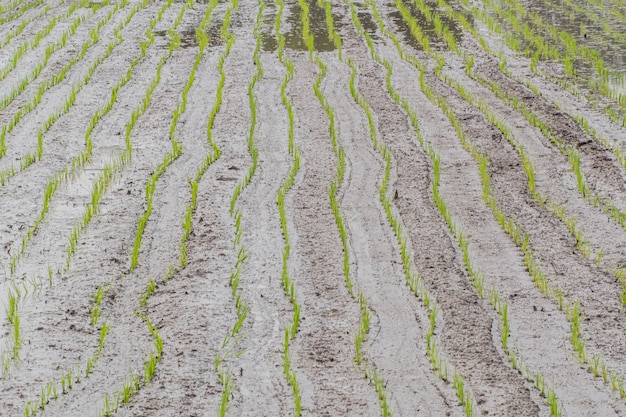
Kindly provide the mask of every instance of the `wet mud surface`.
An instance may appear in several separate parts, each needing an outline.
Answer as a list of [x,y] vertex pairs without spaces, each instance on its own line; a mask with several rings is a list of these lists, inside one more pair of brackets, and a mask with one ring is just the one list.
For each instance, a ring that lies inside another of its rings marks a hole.
[[[606,2],[563,3],[569,22],[555,18],[553,1],[533,1],[526,14],[516,1],[490,2],[247,0],[78,2],[0,1],[0,416],[279,416],[626,416],[626,346],[624,313],[626,282],[626,131],[620,118],[619,64],[614,50],[626,42],[620,31],[626,19]],[[606,91],[593,87],[603,79],[589,64],[596,55],[574,58],[575,78],[567,54],[595,44],[612,84]],[[522,37],[523,23],[535,28],[554,53],[533,62],[537,42],[523,38],[521,50],[498,27]]]

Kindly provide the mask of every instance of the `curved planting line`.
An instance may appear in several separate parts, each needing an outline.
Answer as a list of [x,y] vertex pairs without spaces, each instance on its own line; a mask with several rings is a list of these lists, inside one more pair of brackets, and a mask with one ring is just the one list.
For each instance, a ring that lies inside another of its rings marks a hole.
[[[17,27],[7,34],[5,38],[0,44],[0,50],[9,44],[13,39],[21,34],[27,25],[36,20],[40,19],[44,16],[51,10],[51,6],[46,5],[42,11],[37,15],[24,19]],[[56,7],[62,5],[66,0],[62,0]]]
[[[553,389],[547,385],[542,375],[538,373],[531,373],[527,367],[523,365],[518,355],[507,347],[508,329],[507,308],[506,304],[501,302],[499,295],[494,288],[490,289],[488,294],[484,291],[483,284],[484,279],[472,266],[469,258],[468,243],[461,230],[457,228],[448,212],[446,203],[438,192],[439,178],[439,158],[432,147],[420,138],[420,144],[430,157],[435,171],[435,179],[433,183],[433,194],[436,205],[452,233],[456,236],[464,256],[464,263],[474,287],[481,298],[488,296],[489,303],[500,316],[502,320],[502,335],[501,340],[503,349],[513,367],[523,373],[527,379],[534,382],[536,387],[546,399],[552,415],[556,416],[561,414],[561,409]],[[413,57],[404,51],[395,35],[386,30],[378,12],[374,9],[374,14],[382,32],[393,41],[401,58],[410,63],[420,72],[420,86],[422,90],[432,102],[440,107],[450,120],[468,153],[476,150],[467,141],[455,116],[442,97],[437,97],[432,89],[426,85],[424,75],[425,67]],[[428,39],[425,35],[421,40],[417,38],[416,33],[423,33],[417,24],[410,16],[406,8],[398,7],[402,16],[406,21],[412,33],[421,44],[425,51],[431,55],[439,63],[435,72],[440,74],[440,69],[443,65],[443,57],[433,52],[428,46]],[[415,125],[418,118],[409,106],[407,101],[398,96],[398,102],[410,116],[411,122]],[[440,26],[438,31],[454,51],[459,49],[451,36],[446,36],[445,27]],[[487,160],[484,156],[476,153],[477,160],[482,171],[487,165]],[[385,60],[380,61],[387,69],[387,82],[390,89],[391,64]],[[527,173],[532,173],[532,167],[527,159],[522,157],[524,167]],[[529,175],[530,186],[534,188],[534,177]],[[374,8],[372,2],[367,2]]]
[[89,4],[87,0],[84,0],[78,3],[73,3],[68,10],[59,17],[55,16],[41,30],[37,32],[32,40],[27,40],[20,45],[9,60],[7,65],[0,70],[0,81],[4,80],[9,73],[15,68],[21,59],[29,50],[37,48],[43,39],[48,36],[58,23],[72,16],[78,9],[88,7]]
[[[489,88],[499,99],[508,104],[525,116],[528,122],[535,127],[539,128],[544,136],[551,141],[563,155],[567,156],[576,178],[577,188],[583,198],[590,204],[597,208],[602,209],[626,231],[626,212],[620,209],[609,200],[604,200],[589,190],[580,167],[580,155],[576,148],[570,145],[564,145],[550,130],[541,119],[528,109],[515,98],[511,98],[499,88],[497,84],[486,80],[472,71],[474,60],[472,55],[468,56],[463,56],[466,66],[466,73],[472,78]],[[572,217],[567,217],[565,207],[554,202],[541,195],[534,187],[534,172],[530,161],[522,146],[516,141],[504,122],[496,117],[487,104],[470,96],[468,92],[455,81],[445,76],[441,71],[436,71],[437,76],[460,93],[464,99],[481,110],[492,124],[497,127],[520,154],[529,185],[529,192],[535,201],[555,215],[566,225],[571,235],[575,238],[577,250],[587,259],[595,252],[596,265],[599,269],[603,253],[601,249],[595,248],[584,238],[582,229],[577,226],[577,220]],[[596,134],[594,130],[589,128],[587,121],[583,118],[571,116],[595,139],[599,141],[607,150],[612,150],[621,165],[626,169],[626,159],[622,154],[618,146]],[[487,53],[496,56],[494,52],[490,50],[480,35],[467,21],[462,14],[453,10],[445,1],[441,0],[439,4],[444,6],[448,16],[456,20],[478,40]],[[618,267],[614,267],[604,272],[616,276],[622,284],[622,304],[626,305],[626,269]],[[497,57],[503,61],[499,68],[506,77],[512,76],[504,69],[505,59]],[[538,95],[542,95],[535,87],[528,83],[526,85]]]
[[577,189],[585,201],[594,207],[604,211],[617,223],[626,231],[626,212],[615,205],[610,198],[604,198],[590,189],[585,181],[585,177],[580,164],[580,154],[574,145],[566,145],[557,137],[552,133],[550,129],[543,121],[543,120],[521,103],[515,98],[510,97],[505,93],[493,82],[486,80],[470,71],[469,74],[475,79],[487,87],[500,99],[515,109],[523,115],[532,126],[539,128],[544,136],[562,155],[567,157],[571,167],[576,176]]
[[[232,289],[232,294],[237,311],[237,320],[230,333],[225,338],[222,345],[222,351],[231,345],[230,341],[239,334],[247,316],[248,308],[247,302],[243,299],[242,292],[239,288],[240,277],[243,265],[247,257],[246,247],[241,241],[243,230],[241,225],[242,213],[236,206],[237,201],[243,190],[249,185],[258,165],[258,150],[254,144],[257,121],[257,100],[254,93],[254,88],[259,79],[263,78],[263,69],[259,54],[261,43],[260,29],[263,22],[262,18],[266,3],[262,0],[258,0],[259,8],[254,29],[254,34],[256,41],[253,58],[257,70],[248,86],[249,105],[251,114],[251,121],[247,139],[248,150],[253,162],[245,176],[236,186],[230,202],[230,213],[235,222],[235,235],[233,243],[238,256],[232,273],[229,278],[229,283]],[[224,389],[222,395],[219,413],[220,417],[227,413],[229,396],[233,389],[232,372],[224,368],[223,361],[228,357],[231,348],[224,353],[218,355],[215,360],[215,366]],[[229,38],[234,41],[234,37]]]
[[[21,109],[3,131],[0,137],[0,148],[5,154],[7,149],[4,143],[7,134],[9,134],[24,116],[35,110],[42,100],[44,93],[63,81],[71,68],[84,59],[89,49],[100,40],[100,31],[120,9],[126,7],[128,0],[120,0],[106,16],[97,23],[96,27],[91,29],[89,38],[83,45],[78,55],[73,57],[60,71],[49,79],[40,84],[32,100]],[[27,152],[17,167],[13,165],[9,168],[0,171],[0,186],[4,186],[11,178],[29,167],[43,157],[43,134],[44,129],[40,128],[38,132],[37,152]],[[47,63],[48,56],[43,61],[12,90],[10,94],[0,102],[0,110],[10,105],[15,98],[24,91],[31,81],[35,80]],[[62,114],[71,107],[78,93],[90,78],[90,74],[73,84],[69,98],[63,110],[49,117],[48,121],[58,114]],[[61,48],[65,43],[62,39],[58,44]],[[96,66],[92,65],[89,70],[92,73]],[[50,122],[46,121],[45,126],[51,126]],[[117,31],[123,27],[121,24]]]
[[4,24],[12,21],[20,17],[26,12],[29,10],[34,8],[42,4],[44,0],[36,0],[31,3],[25,5],[16,12],[8,16],[2,17],[0,19],[0,26]]
[[[577,188],[582,197],[590,204],[605,211],[621,226],[626,230],[626,212],[621,210],[609,200],[604,200],[598,195],[588,189],[580,164],[580,155],[576,148],[570,145],[565,145],[555,136],[541,119],[528,109],[515,98],[511,98],[499,88],[497,84],[484,79],[472,71],[474,61],[472,56],[463,55],[466,66],[466,73],[471,77],[489,88],[499,99],[508,104],[521,113],[532,126],[539,128],[542,133],[568,160],[576,177]],[[466,101],[481,110],[492,124],[498,128],[519,153],[527,178],[530,194],[537,203],[557,216],[567,227],[570,233],[576,239],[578,251],[585,257],[589,258],[593,248],[591,244],[584,239],[582,230],[577,225],[576,219],[572,217],[567,217],[565,208],[541,195],[535,188],[534,179],[535,175],[530,161],[522,146],[515,139],[503,121],[497,118],[488,105],[480,100],[476,100],[457,82],[447,77],[438,69],[435,74],[443,81],[457,90]],[[626,305],[626,271],[621,268],[606,272],[617,277],[622,284],[622,303]],[[626,160],[622,156],[617,146],[610,146],[601,138],[597,138],[604,144],[607,149],[612,149],[620,162],[626,167]],[[460,23],[464,28],[471,27],[459,13],[450,13],[451,7],[445,3],[447,12],[453,18],[460,18]],[[487,52],[491,54],[485,43],[475,29],[471,29],[472,35],[478,38]],[[596,250],[596,262],[599,268],[602,251]],[[461,56],[460,50],[451,42],[449,46]],[[509,76],[504,67],[500,65],[500,71]],[[581,124],[589,132],[588,126]],[[443,25],[444,33],[447,27]],[[406,16],[409,20],[413,18]],[[422,0],[413,0],[417,2]]]
[[[125,382],[122,387],[112,394],[106,394],[104,398],[104,406],[97,416],[107,416],[125,404],[142,388],[142,379],[144,387],[153,379],[156,367],[162,356],[163,346],[163,341],[158,332],[157,328],[153,325],[147,312],[147,300],[157,291],[157,284],[154,280],[150,279],[144,292],[140,298],[142,312],[138,310],[134,312],[147,326],[149,331],[154,338],[155,351],[150,353],[144,363],[144,372],[142,377],[133,373]],[[189,75],[188,80],[182,91],[181,98],[172,115],[172,121],[170,125],[170,137],[173,147],[182,153],[182,146],[174,138],[179,118],[185,111],[187,103],[187,95],[194,82],[196,71],[204,55],[205,50],[208,45],[208,38],[206,34],[206,29],[213,11],[218,4],[217,0],[213,0],[209,5],[199,26],[196,30],[196,36],[199,46],[199,50]],[[190,184],[190,192],[191,202],[187,206],[182,223],[181,251],[179,257],[178,266],[170,265],[160,284],[165,285],[174,275],[186,267],[187,255],[186,243],[190,234],[192,222],[192,217],[197,205],[197,185],[210,164],[217,160],[219,156],[219,151],[215,152],[214,146],[214,152],[206,157],[197,171],[196,176]],[[173,29],[168,32],[174,37],[169,46],[170,53],[178,47],[180,39]],[[174,25],[174,29],[181,20],[186,9],[193,7],[193,1],[188,1],[183,7]],[[173,154],[169,153],[159,167],[165,167],[173,162],[172,158]],[[148,187],[154,192],[156,181],[152,182],[153,177],[147,187],[147,193],[146,197],[148,200]],[[141,216],[138,225],[143,221],[144,216]]]
[[[225,49],[220,56],[218,62],[218,69],[220,76],[216,92],[216,98],[215,103],[209,115],[207,126],[207,140],[214,150],[213,154],[216,160],[220,158],[221,152],[218,146],[213,140],[213,130],[215,119],[221,108],[223,97],[223,91],[226,79],[226,74],[224,70],[224,64],[235,42],[235,36],[229,30],[232,12],[238,7],[238,0],[231,0],[230,4],[225,14],[220,30],[220,34],[222,38],[226,43]],[[223,388],[219,412],[220,416],[226,415],[228,400],[233,390],[232,373],[224,368],[223,361],[227,353],[223,356],[218,353],[214,359],[214,364],[216,372],[218,373],[219,381]],[[238,304],[238,315],[245,312],[240,309]],[[227,334],[223,345],[225,345],[229,337]],[[239,263],[240,256],[237,262]]]
[[[212,148],[212,152],[206,156],[198,169],[194,178],[189,182],[191,195],[191,202],[187,206],[184,219],[182,224],[183,228],[183,235],[181,239],[180,254],[180,268],[184,268],[187,264],[187,248],[186,243],[191,233],[192,219],[197,207],[197,193],[200,180],[202,179],[209,166],[218,160],[220,156],[220,151],[216,144],[208,137],[208,141]],[[212,13],[219,1],[212,0],[208,7],[204,17],[196,31],[196,38],[199,48],[194,64],[190,73],[188,81],[183,90],[182,95],[182,100],[179,104],[174,114],[172,126],[170,128],[170,138],[174,140],[175,131],[179,116],[185,112],[187,101],[187,95],[193,84],[195,79],[195,73],[202,59],[209,40],[206,31]]]
[[[12,333],[12,353],[9,355],[0,355],[0,360],[2,360],[2,371],[6,373],[12,360],[17,358],[21,344],[21,338],[19,334],[19,327],[20,323],[17,316],[19,303],[25,299],[29,293],[29,283],[33,294],[41,288],[42,284],[41,278],[32,278],[22,282],[22,288],[14,281],[10,282],[14,289],[9,291],[9,301],[13,307],[7,316],[10,325],[13,326]],[[31,228],[22,238],[22,242],[21,251],[11,257],[11,274],[13,274],[17,265],[17,262],[24,252],[27,244],[34,234],[38,226],[38,222],[36,227]],[[93,73],[98,64],[108,57],[113,48],[121,41],[117,39],[110,42],[108,50],[90,69],[90,73]],[[125,22],[120,23],[120,29],[129,22],[131,18],[141,5],[137,5],[133,10]],[[49,278],[51,286],[53,273],[51,267],[49,267]],[[61,177],[53,177],[52,183],[58,179],[60,183]],[[68,104],[70,98],[66,103],[66,108],[70,108]],[[122,0],[122,5],[127,0]],[[117,4],[116,10],[121,5]],[[40,216],[41,222],[44,218]],[[86,76],[85,80],[89,81]]]
[[[10,265],[11,275],[14,275],[19,261],[24,254],[28,244],[44,220],[49,208],[51,201],[62,182],[67,181],[77,173],[90,159],[93,147],[91,135],[98,122],[111,110],[117,99],[117,92],[132,78],[132,70],[145,55],[143,53],[132,61],[125,74],[112,89],[111,97],[106,105],[93,114],[84,136],[86,147],[80,154],[72,159],[71,167],[65,167],[57,172],[53,177],[49,179],[45,189],[42,209],[35,222],[22,237],[20,249],[11,254]],[[43,135],[60,117],[69,112],[74,103],[78,92],[90,81],[91,77],[99,65],[110,56],[114,48],[122,42],[121,30],[127,25],[138,10],[147,6],[149,1],[145,0],[133,8],[125,20],[118,27],[116,31],[116,38],[109,43],[106,50],[90,67],[85,77],[81,80],[74,84],[61,110],[54,113],[43,124],[43,128],[38,129],[38,147],[37,156],[43,155]],[[158,21],[154,20],[150,23],[155,23],[149,28],[150,32]],[[153,43],[149,37],[146,42]],[[93,42],[93,36],[88,43]],[[65,72],[59,73],[64,76]]]
[[7,4],[0,4],[0,14],[10,11],[18,7],[22,4],[24,0],[16,0],[12,2]]
[[[474,146],[466,137],[452,109],[448,107],[444,99],[435,96],[434,92],[425,84],[423,68],[421,66],[420,86],[429,99],[441,107],[452,123],[463,146],[472,156],[478,164],[483,184],[483,196],[485,203],[492,211],[496,219],[502,228],[512,239],[521,250],[527,267],[536,285],[546,297],[552,299],[560,310],[564,311],[570,323],[572,336],[571,342],[579,360],[585,364],[595,377],[601,377],[605,383],[611,383],[611,390],[619,392],[621,398],[626,399],[626,393],[623,387],[624,383],[622,377],[615,371],[610,369],[609,364],[597,354],[592,357],[588,354],[580,333],[580,324],[582,320],[582,315],[579,301],[568,301],[562,292],[552,287],[546,275],[539,267],[532,251],[529,247],[529,236],[523,232],[514,219],[508,218],[498,205],[489,188],[489,177],[487,171],[488,160]],[[534,177],[531,164],[522,154],[524,169],[528,176],[529,188],[534,197],[541,198],[534,190]],[[560,412],[556,396],[552,395],[546,396],[553,416]],[[545,384],[545,379],[536,373],[535,384],[538,388]],[[504,125],[494,119],[493,115],[485,114],[497,128]],[[409,58],[403,51],[402,56],[418,68],[418,64],[414,57]],[[461,87],[458,92],[472,104],[468,99],[469,93],[465,91]],[[519,369],[519,359],[516,355],[510,362]],[[467,243],[467,239],[462,240],[462,234],[458,241]],[[559,206],[553,205],[555,212],[559,210]],[[394,42],[400,51],[400,44]],[[434,70],[440,76],[440,69]],[[485,111],[485,107],[481,105],[480,110]],[[453,88],[460,87],[452,83]],[[548,392],[553,392],[552,388],[548,388]],[[492,302],[495,308],[497,303]]]
[[[152,20],[146,35],[148,39],[142,43],[142,53],[132,61],[126,73],[113,88],[111,98],[107,104],[93,115],[85,135],[86,150],[72,160],[72,169],[65,168],[59,171],[49,180],[45,191],[43,208],[35,223],[29,230],[22,240],[22,250],[12,258],[12,269],[24,252],[26,243],[34,234],[44,220],[52,198],[63,181],[65,181],[89,160],[92,149],[91,133],[100,119],[110,111],[116,101],[117,91],[131,79],[133,69],[137,64],[147,53],[146,48],[154,42],[153,28],[161,19],[164,11],[171,6],[171,0],[160,9],[158,16]],[[91,197],[91,202],[87,206],[82,219],[74,228],[69,237],[69,244],[66,249],[67,255],[65,263],[65,270],[69,269],[71,258],[75,252],[79,237],[98,210],[101,197],[110,185],[116,174],[124,168],[130,161],[132,150],[130,139],[130,133],[137,118],[148,108],[145,99],[141,107],[132,113],[131,120],[126,127],[126,150],[116,159],[104,167],[103,171],[94,184]],[[7,353],[0,355],[2,371],[6,373],[16,356]],[[19,342],[19,321],[17,326],[14,323],[13,339]],[[144,0],[141,4],[136,6],[135,10],[148,5],[148,0]],[[54,273],[53,268],[49,266],[49,278],[51,283]],[[57,270],[57,274],[62,274],[60,265]],[[147,93],[148,101],[151,93],[150,88]],[[124,24],[130,21],[131,14]],[[111,42],[110,47],[115,44]]]
[[[491,32],[501,36],[505,39],[505,44],[515,51],[522,52],[520,42],[518,37],[502,28],[502,26],[494,20],[492,16],[465,1],[464,2],[465,7],[468,8],[476,19],[481,21],[488,27]],[[552,55],[556,60],[558,57],[558,52],[545,52],[551,49],[541,44],[537,51],[532,55],[530,66],[531,71],[541,77],[551,82],[564,88],[576,97],[580,97],[581,93],[575,85],[569,83],[567,79],[560,79],[549,74],[542,72],[537,68],[537,64],[540,58],[545,58]],[[470,24],[462,13],[454,10],[445,1],[439,2],[445,8],[447,13],[463,26],[473,36],[480,41],[482,47],[490,54],[499,58],[503,62],[499,68],[505,75],[510,76],[510,74],[504,69],[505,59],[499,54],[494,53],[486,44],[474,27]],[[608,117],[614,122],[624,124],[625,120],[619,120],[620,116],[610,107],[606,107],[604,110]],[[572,60],[565,56],[566,71],[566,75],[573,76]],[[538,95],[541,95],[537,88],[529,82],[525,82],[526,86],[532,90]],[[599,103],[588,94],[586,98],[588,102],[593,104],[597,109]],[[579,124],[586,130],[585,121],[578,120]],[[521,25],[516,19],[513,23],[517,26]],[[613,147],[606,145],[609,150]],[[528,35],[528,30],[523,34]],[[526,55],[530,55],[527,50]],[[604,144],[599,138],[600,142]]]
[[[344,222],[339,201],[339,194],[338,189],[341,185],[345,169],[345,154],[342,147],[338,141],[334,118],[334,111],[325,98],[319,87],[322,79],[325,75],[326,69],[322,61],[315,55],[315,60],[321,71],[314,88],[317,96],[330,119],[331,139],[333,143],[333,149],[339,161],[337,169],[337,179],[331,183],[331,190],[330,195],[331,205],[340,234],[342,242],[344,257],[344,275],[347,289],[354,300],[359,302],[361,316],[359,330],[355,338],[355,362],[362,370],[367,379],[371,382],[377,392],[380,411],[382,417],[391,417],[393,414],[387,401],[386,384],[374,365],[369,362],[362,351],[362,346],[369,331],[369,323],[372,312],[368,305],[367,299],[363,292],[355,287],[350,270],[350,248],[348,240],[349,231]],[[329,36],[333,41],[338,52],[338,58],[352,70],[349,82],[349,87],[352,97],[362,108],[367,117],[371,138],[377,143],[374,123],[367,103],[359,94],[355,86],[356,66],[351,60],[344,57],[342,47],[341,38],[335,29],[332,14],[332,5],[326,0],[319,0],[318,3],[324,8]],[[313,44],[309,41],[308,46]]]
[[[52,55],[66,45],[69,37],[74,35],[79,26],[86,20],[86,16],[80,16],[75,18],[69,28],[65,31],[57,42],[50,44],[46,47],[44,58],[27,77],[23,78],[16,88],[6,97],[0,103],[0,110],[9,105],[15,97],[23,91],[31,81],[38,77]],[[60,18],[54,17],[50,23],[43,29],[35,35],[35,39],[31,42],[25,42],[16,52],[11,59],[10,63],[0,72],[0,82],[16,67],[18,62],[29,49],[37,46],[44,37],[48,35],[60,20],[70,17],[75,11],[82,7],[88,7],[89,0],[84,0],[80,3],[74,3],[66,13]],[[16,112],[10,122],[2,126],[0,134],[0,159],[4,156],[7,150],[6,143],[6,136],[11,133],[22,117],[35,109],[40,102],[44,91],[40,88],[34,98],[27,104]],[[95,14],[94,10],[91,15]]]
[[[534,381],[536,387],[546,399],[552,416],[561,416],[561,407],[554,391],[550,386],[546,385],[545,378],[539,373],[532,373],[522,362],[518,354],[508,348],[508,324],[506,303],[501,302],[499,295],[492,286],[489,290],[489,294],[485,293],[483,286],[483,276],[473,268],[469,257],[468,242],[461,230],[457,228],[447,210],[447,205],[439,193],[438,189],[439,175],[438,170],[439,158],[431,146],[420,138],[420,143],[432,160],[435,171],[435,181],[433,185],[433,194],[436,205],[452,233],[456,236],[463,253],[464,263],[474,287],[481,299],[488,295],[489,303],[500,316],[502,320],[502,335],[501,340],[503,349],[513,367],[518,370],[530,381]],[[384,29],[383,23],[378,12],[374,9],[375,17],[381,29],[393,42],[398,50],[399,55],[406,61],[412,64],[420,73],[420,87],[432,103],[439,106],[449,119],[455,130],[465,150],[475,158],[479,166],[482,180],[488,179],[486,169],[488,162],[487,158],[478,152],[474,146],[467,139],[454,113],[442,97],[438,97],[426,83],[424,76],[424,66],[413,57],[404,51],[395,35]],[[531,164],[523,153],[522,158],[524,169],[528,175],[529,187],[534,190],[534,177]],[[439,75],[440,69],[443,65],[443,58],[426,48],[423,48],[440,63],[435,71]],[[401,9],[401,14],[411,28],[418,24]],[[513,233],[519,233],[518,229],[514,228],[502,219],[496,218],[502,227],[506,226]],[[409,114],[413,112],[405,100],[401,99],[402,105]],[[388,71],[387,81],[389,86],[391,66],[388,62],[383,62]],[[488,188],[484,188],[484,196],[488,194]],[[495,123],[494,117],[488,119]],[[367,2],[374,8],[373,2]],[[426,37],[423,45],[428,41]],[[411,116],[412,122],[415,117]]]
[[[614,91],[609,84],[611,77],[623,83],[623,75],[609,70],[597,50],[587,46],[579,45],[573,36],[565,30],[560,30],[556,27],[544,21],[538,13],[527,13],[521,5],[514,0],[508,0],[503,2],[507,10],[503,9],[501,5],[495,5],[490,1],[485,1],[486,6],[497,13],[499,17],[508,23],[517,34],[535,46],[531,67],[534,71],[536,64],[540,58],[549,58],[558,59],[564,62],[566,75],[581,81],[586,81],[577,76],[572,65],[573,58],[587,63],[595,72],[597,80],[588,79],[586,83],[591,90],[614,101],[620,106],[621,114],[610,111],[609,116],[615,121],[621,119],[622,125],[626,127],[626,116],[622,115],[626,104],[626,94]],[[539,29],[549,37],[553,45],[543,39],[541,34],[536,34]],[[518,41],[512,44],[518,52],[521,48]],[[525,22],[528,18],[533,26]],[[563,49],[563,53],[558,49],[559,45]],[[517,16],[521,16],[521,21]],[[531,54],[527,50],[527,55]]]
[[297,300],[295,284],[289,273],[290,243],[285,210],[285,197],[293,185],[300,166],[300,151],[295,144],[294,131],[295,118],[292,103],[286,93],[287,86],[294,74],[294,63],[284,54],[285,38],[280,31],[283,10],[285,4],[283,0],[277,0],[278,8],[276,18],[275,29],[278,47],[278,57],[287,71],[281,86],[281,96],[283,104],[287,112],[289,122],[288,129],[288,151],[293,159],[293,163],[278,192],[277,201],[282,231],[285,243],[283,252],[281,281],[293,308],[293,317],[291,327],[285,329],[285,336],[283,350],[283,371],[287,382],[291,385],[294,397],[295,417],[301,417],[301,395],[296,373],[292,369],[289,351],[290,340],[295,339],[300,323],[300,312],[301,306]]
[[[596,40],[597,41],[609,41],[626,43],[626,35],[615,30],[604,16],[599,15],[589,8],[580,5],[569,0],[565,0],[562,4],[558,5],[548,0],[544,0],[545,5],[548,6],[554,10],[559,10],[563,4],[572,11],[568,12],[564,10],[562,11],[568,14],[571,20],[580,21],[580,31],[586,36]],[[596,27],[600,27],[602,30],[605,36],[595,33],[595,31],[588,32],[585,24],[582,18],[586,19]],[[577,17],[574,13],[578,14]]]
[[[68,35],[74,35],[78,26],[84,18],[80,17],[74,21],[69,31],[66,31],[61,38],[56,43],[48,45],[46,49],[46,54],[43,60],[35,66],[35,68],[20,81],[0,102],[0,110],[7,108],[18,95],[22,93],[29,83],[38,77],[47,64],[49,59],[53,53],[62,48],[66,45],[68,39]],[[48,6],[44,12],[50,9]],[[56,21],[53,17],[53,22],[57,22]],[[18,29],[22,27],[21,25]]]
[[[451,380],[449,373],[452,369],[443,357],[436,343],[434,336],[438,308],[435,300],[431,295],[421,279],[419,271],[415,265],[408,244],[408,235],[400,219],[394,212],[391,201],[388,195],[388,185],[391,171],[392,155],[384,144],[376,139],[376,149],[385,161],[385,175],[380,190],[379,195],[389,221],[398,241],[406,281],[410,288],[420,299],[427,311],[430,319],[430,325],[426,337],[426,352],[430,360],[433,370],[436,370],[439,378],[446,382],[452,383],[460,403],[464,408],[467,417],[480,415],[480,412],[471,394],[462,377],[457,371],[453,371],[453,376]],[[399,96],[398,92],[394,90],[391,84],[391,64],[376,54],[373,42],[368,33],[364,31],[356,15],[353,2],[348,0],[351,7],[351,15],[358,33],[365,39],[373,59],[387,69],[386,82],[388,91],[393,100],[408,114],[421,146],[424,146],[416,115],[409,107],[407,102]],[[377,20],[381,32],[387,35],[381,20]],[[375,4],[367,3],[374,9]],[[439,173],[434,173],[436,179]]]
[[45,408],[50,402],[58,399],[60,395],[66,394],[83,378],[87,378],[90,374],[93,368],[100,358],[110,326],[106,321],[101,326],[99,333],[99,342],[98,346],[88,358],[84,365],[80,365],[64,370],[58,378],[41,386],[41,392],[34,396],[34,399],[26,401],[24,408],[24,417],[32,417],[45,410]]

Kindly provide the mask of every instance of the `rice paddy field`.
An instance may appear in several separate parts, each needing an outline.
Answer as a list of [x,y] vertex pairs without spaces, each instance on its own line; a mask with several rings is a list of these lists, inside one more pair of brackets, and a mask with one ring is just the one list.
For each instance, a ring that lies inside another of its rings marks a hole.
[[195,0],[0,0],[0,416],[102,417],[107,416],[626,416],[626,6],[623,0]]

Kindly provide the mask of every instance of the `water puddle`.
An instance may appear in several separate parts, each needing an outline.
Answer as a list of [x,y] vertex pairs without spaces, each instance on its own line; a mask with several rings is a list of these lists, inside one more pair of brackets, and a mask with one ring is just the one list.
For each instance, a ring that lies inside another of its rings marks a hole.
[[[439,36],[436,32],[434,23],[428,20],[424,15],[415,5],[411,0],[404,0],[403,3],[407,8],[413,18],[420,27],[429,40],[429,45],[433,50],[443,51],[448,49],[447,44],[443,38]],[[414,38],[410,30],[408,23],[403,19],[401,14],[393,3],[388,3],[387,6],[394,10],[387,15],[394,23],[398,32],[403,36],[405,42],[416,49],[422,50],[421,46]],[[446,25],[457,43],[461,42],[463,34],[462,29],[457,24],[442,13],[436,13],[436,6],[430,5],[432,12],[438,15],[444,25]]]
[[208,47],[214,47],[219,46],[224,44],[224,40],[221,35],[221,29],[223,22],[223,18],[216,18],[210,22],[209,26],[206,32],[208,37]]
[[[492,6],[487,10],[488,14],[505,29],[513,33],[513,27],[505,19],[498,16],[493,9],[498,6],[505,12],[513,14],[522,25],[527,24],[536,36],[540,36],[547,43],[556,48],[563,54],[567,53],[560,39],[569,38],[579,46],[585,46],[592,51],[596,51],[610,70],[616,72],[622,72],[625,64],[626,48],[626,21],[621,21],[615,18],[608,9],[604,10],[584,4],[579,10],[574,10],[561,0],[537,0],[523,2],[524,14],[513,11],[507,2],[499,0],[491,0]],[[588,79],[596,75],[596,68],[583,61],[572,56],[573,68],[578,75]],[[519,33],[518,38],[523,50],[528,49],[534,52],[536,46]],[[581,11],[584,6],[588,11]]]
[[277,41],[275,35],[275,30],[277,7],[273,4],[268,4],[265,8],[263,19],[263,23],[261,31],[261,50],[265,52],[275,52],[278,47]]
[[[184,30],[178,31],[178,33],[180,40],[180,48],[192,48],[198,46],[194,29],[188,29]],[[159,48],[168,48],[170,36],[166,30],[156,30],[152,32],[159,40],[157,44]]]
[[108,5],[108,3],[104,2],[96,1],[92,1],[88,3],[88,7],[92,9],[95,12],[100,9]]
[[373,41],[379,41],[380,39],[378,32],[378,26],[372,15],[369,12],[369,7],[362,3],[354,3],[357,10],[357,16],[362,27],[368,34]]
[[197,47],[198,45],[196,38],[195,30],[193,29],[188,29],[179,32],[180,40],[180,47],[184,49],[186,48],[190,48]]
[[[322,7],[318,6],[316,0],[307,0],[309,7],[310,32],[313,36],[314,40],[314,49],[319,52],[330,52],[335,50],[335,46],[328,34],[325,11]],[[297,1],[292,1],[287,3],[284,12],[284,27],[287,31],[284,33],[285,39],[285,47],[293,50],[304,51],[308,50],[302,38],[301,8]],[[342,20],[338,15],[333,14],[336,29],[338,32],[343,25]]]

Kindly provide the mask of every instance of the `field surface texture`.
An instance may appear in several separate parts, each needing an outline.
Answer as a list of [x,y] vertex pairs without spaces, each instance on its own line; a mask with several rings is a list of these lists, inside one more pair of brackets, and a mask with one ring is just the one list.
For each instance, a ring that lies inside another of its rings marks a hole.
[[501,416],[626,416],[626,5],[623,0],[229,0],[0,0],[0,417],[211,416]]

